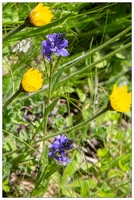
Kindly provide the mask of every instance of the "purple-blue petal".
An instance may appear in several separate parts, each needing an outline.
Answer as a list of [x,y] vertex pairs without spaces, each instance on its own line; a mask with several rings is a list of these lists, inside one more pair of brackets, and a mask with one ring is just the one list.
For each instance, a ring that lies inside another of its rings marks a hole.
[[66,150],[72,149],[73,147],[73,140],[68,138],[67,138],[65,134],[61,135],[59,135],[55,137],[53,144],[49,146],[51,147],[49,147],[50,149],[49,156],[53,157],[54,158],[62,165],[66,166],[67,163],[72,161],[70,159],[66,157]]
[[67,47],[68,47],[68,42],[65,38],[65,34],[59,33],[52,33],[54,34],[50,34],[46,36],[47,40],[45,40],[42,42],[42,46],[43,50],[42,49],[41,53],[45,54],[46,58],[50,60],[51,58],[52,53],[57,54],[55,55],[60,55],[64,57],[69,55],[68,51],[64,48]]
[[55,52],[57,53],[55,54],[60,55],[64,57],[68,56],[69,54],[67,50],[63,48],[64,49],[60,49]]

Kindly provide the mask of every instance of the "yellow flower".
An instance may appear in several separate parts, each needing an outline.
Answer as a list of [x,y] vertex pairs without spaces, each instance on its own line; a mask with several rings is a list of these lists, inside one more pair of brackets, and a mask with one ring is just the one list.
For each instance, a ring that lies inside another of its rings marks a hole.
[[25,90],[23,91],[30,92],[34,92],[40,89],[42,86],[43,79],[42,78],[42,73],[39,72],[38,69],[36,69],[30,68],[23,76],[21,84],[23,89]]
[[131,91],[129,94],[127,91],[127,86],[125,85],[121,87],[117,87],[117,85],[114,85],[114,87],[111,95],[110,96],[110,104],[113,109],[119,112],[126,112],[130,111],[130,107],[132,102],[131,95]]
[[52,18],[53,18],[53,14],[52,13],[50,9],[49,11],[49,7],[45,6],[43,6],[43,3],[39,3],[30,13],[27,18],[26,17],[25,24],[28,26],[37,26],[39,27],[47,24],[50,23]]

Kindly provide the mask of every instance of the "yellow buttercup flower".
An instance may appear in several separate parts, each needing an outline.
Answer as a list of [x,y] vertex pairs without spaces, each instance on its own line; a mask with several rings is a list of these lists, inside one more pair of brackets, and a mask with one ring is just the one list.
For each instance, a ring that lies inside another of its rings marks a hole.
[[50,9],[48,8],[50,7],[44,6],[43,7],[43,3],[39,3],[30,13],[27,18],[26,17],[25,24],[28,26],[35,26],[39,27],[47,24],[51,22],[51,20],[53,17],[53,15]]
[[23,24],[22,24],[18,27],[15,29],[11,31],[3,38],[3,42],[7,40],[16,33],[22,30],[28,26],[29,27],[39,27],[50,23],[52,18],[53,18],[53,14],[52,13],[50,9],[49,11],[49,7],[45,6],[43,6],[43,3],[39,3],[29,14],[26,18]]
[[117,87],[117,85],[114,85],[114,87],[111,95],[110,96],[110,104],[113,109],[119,112],[126,112],[130,111],[130,107],[132,103],[131,91],[129,94],[127,91],[127,86],[125,85],[121,87]]
[[40,89],[42,86],[43,79],[42,78],[42,73],[40,73],[38,69],[36,69],[30,68],[23,76],[21,83],[22,87],[24,90],[24,91],[29,92],[34,92]]

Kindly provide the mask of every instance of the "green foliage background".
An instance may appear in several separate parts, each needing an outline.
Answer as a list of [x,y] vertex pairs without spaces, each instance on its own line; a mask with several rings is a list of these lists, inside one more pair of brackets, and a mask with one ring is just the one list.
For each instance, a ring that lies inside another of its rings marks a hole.
[[[35,93],[27,94],[21,94],[3,111],[3,188],[4,194],[8,197],[112,197],[131,197],[131,150],[132,146],[131,129],[131,112],[127,113],[118,113],[115,111],[109,111],[99,117],[90,123],[79,128],[68,132],[67,136],[73,139],[76,147],[70,151],[68,156],[73,161],[65,167],[61,167],[55,163],[47,166],[48,149],[41,148],[44,135],[44,105],[45,107],[48,91],[48,84],[44,64],[49,65],[43,61],[43,57],[40,53],[42,41],[46,39],[47,34],[62,32],[66,34],[66,37],[69,42],[69,56],[59,60],[58,67],[59,74],[53,82],[54,86],[51,98],[51,104],[47,127],[48,135],[46,142],[50,143],[54,139],[53,135],[62,131],[66,133],[66,129],[78,124],[91,117],[106,107],[114,84],[121,85],[127,84],[128,91],[131,91],[131,9],[131,3],[68,3],[59,2],[55,3],[43,3],[50,7],[54,14],[54,18],[50,24],[39,28],[26,28],[13,36],[8,40],[3,43],[3,82],[2,86],[3,92],[3,104],[16,92],[19,87],[23,74],[31,67],[39,69],[44,75],[44,79],[43,88]],[[10,31],[21,25],[28,14],[38,3],[17,3],[3,3],[2,17],[3,23],[3,37]],[[86,154],[84,150],[87,146],[86,141],[91,142],[92,139],[102,140],[103,145],[96,149],[94,154]],[[30,47],[27,52],[23,52],[19,46],[17,51],[14,47],[22,41],[26,42],[30,42]],[[44,159],[40,165],[41,151]],[[91,157],[98,162],[91,163]],[[28,186],[24,184],[27,180]]]

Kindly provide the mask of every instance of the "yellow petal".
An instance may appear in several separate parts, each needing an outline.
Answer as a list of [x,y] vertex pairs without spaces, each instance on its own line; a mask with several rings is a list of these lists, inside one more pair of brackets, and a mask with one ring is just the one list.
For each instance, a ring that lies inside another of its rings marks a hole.
[[21,84],[22,84],[22,88],[27,92],[34,92],[40,89],[42,86],[43,79],[42,78],[42,73],[39,72],[38,69],[36,69],[30,68],[23,76]]
[[49,7],[45,6],[43,6],[43,3],[40,3],[30,12],[29,17],[30,23],[34,25],[35,26],[42,26],[47,24],[50,23],[52,18],[53,18],[53,15]]
[[117,85],[114,85],[114,87],[111,95],[110,96],[110,101],[111,107],[115,110],[119,112],[126,112],[130,111],[130,109],[132,102],[132,96],[131,91],[129,94],[127,91],[127,86],[125,85],[121,87],[117,87]]

